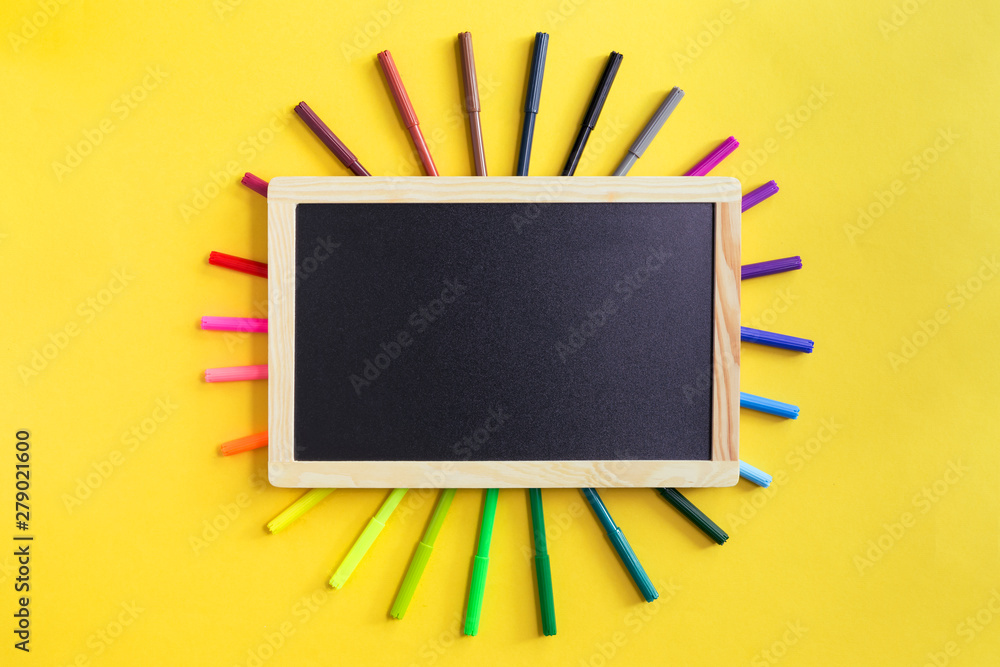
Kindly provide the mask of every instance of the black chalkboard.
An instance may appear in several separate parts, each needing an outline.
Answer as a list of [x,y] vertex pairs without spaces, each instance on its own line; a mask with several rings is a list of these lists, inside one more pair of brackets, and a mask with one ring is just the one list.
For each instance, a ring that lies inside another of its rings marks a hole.
[[397,204],[299,203],[296,209],[294,459],[304,461],[711,460],[712,342],[714,204],[708,203],[457,203]]

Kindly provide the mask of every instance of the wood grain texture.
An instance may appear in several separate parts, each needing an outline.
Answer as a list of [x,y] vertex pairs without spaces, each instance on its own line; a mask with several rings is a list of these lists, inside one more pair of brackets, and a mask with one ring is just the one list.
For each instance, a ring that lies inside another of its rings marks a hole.
[[272,461],[268,462],[271,484],[286,487],[317,488],[541,488],[616,487],[713,487],[734,485],[739,477],[739,461],[655,461],[633,460],[603,461],[415,461],[332,462]]
[[[269,325],[269,475],[272,485],[309,488],[338,487],[435,487],[456,488],[525,487],[660,487],[731,486],[738,482],[740,249],[740,184],[736,179],[711,177],[402,177],[281,177],[271,180],[268,193]],[[543,204],[561,202],[627,202],[716,203],[712,399],[712,461],[413,461],[374,462],[294,461],[295,208],[298,203],[337,203],[341,202],[403,203],[414,202],[503,202]]]
[[713,414],[712,461],[738,461],[739,415],[740,326],[741,248],[741,207],[738,203],[726,202],[716,206],[714,277],[712,410]]

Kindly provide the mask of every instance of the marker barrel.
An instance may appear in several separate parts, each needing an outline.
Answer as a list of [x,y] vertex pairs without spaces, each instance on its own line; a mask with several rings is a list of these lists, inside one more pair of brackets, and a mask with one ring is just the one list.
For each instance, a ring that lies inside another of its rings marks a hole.
[[796,419],[799,415],[799,407],[792,404],[782,402],[758,396],[744,392],[740,392],[740,407],[751,409],[781,417],[792,419]]
[[205,382],[217,382],[242,381],[268,379],[268,366],[265,364],[260,365],[214,368],[206,369],[204,373]]
[[314,507],[325,498],[332,493],[333,489],[324,488],[322,489],[312,489],[308,491],[282,512],[265,525],[267,529],[272,535],[284,529]]
[[784,272],[801,269],[803,265],[801,257],[797,256],[790,257],[743,265],[741,268],[741,280],[749,279]]
[[790,350],[809,353],[813,352],[814,344],[812,340],[745,327],[741,327],[741,341],[746,342],[753,343]]
[[220,446],[220,453],[225,456],[232,455],[268,446],[268,432],[265,431],[226,442]]
[[728,538],[728,534],[710,519],[677,490],[672,488],[657,488],[661,496],[691,522],[713,540],[720,545],[724,544]]
[[762,487],[768,487],[772,481],[772,476],[743,461],[740,461],[740,476],[749,481]]

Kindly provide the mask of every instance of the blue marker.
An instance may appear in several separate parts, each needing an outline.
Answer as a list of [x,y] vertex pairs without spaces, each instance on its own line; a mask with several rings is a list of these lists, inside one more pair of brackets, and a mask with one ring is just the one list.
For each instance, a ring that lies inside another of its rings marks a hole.
[[531,65],[528,78],[521,138],[517,167],[517,176],[528,176],[533,134],[536,114],[538,114],[549,35],[542,32],[538,32],[535,39]]
[[772,476],[743,461],[739,461],[740,472],[740,476],[749,481],[762,487],[768,487],[772,481]]
[[658,598],[658,593],[639,562],[635,554],[621,530],[615,523],[595,489],[587,488],[580,490],[589,503],[606,531],[608,537],[637,586],[648,603]]
[[801,338],[745,327],[741,327],[741,341],[746,342],[755,343],[785,349],[809,353],[813,352],[814,343],[812,340]]
[[799,410],[798,406],[773,400],[750,394],[744,392],[740,392],[740,407],[751,409],[770,414],[791,419],[796,419],[799,414]]

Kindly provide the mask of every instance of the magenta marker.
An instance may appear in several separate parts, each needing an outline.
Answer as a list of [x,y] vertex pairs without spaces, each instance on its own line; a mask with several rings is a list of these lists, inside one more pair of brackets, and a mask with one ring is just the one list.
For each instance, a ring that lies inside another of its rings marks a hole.
[[685,174],[685,176],[703,176],[707,174],[738,147],[740,143],[733,137],[731,136],[714,149],[694,167]]

